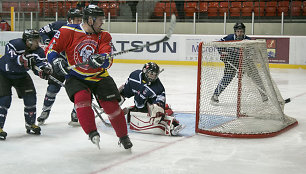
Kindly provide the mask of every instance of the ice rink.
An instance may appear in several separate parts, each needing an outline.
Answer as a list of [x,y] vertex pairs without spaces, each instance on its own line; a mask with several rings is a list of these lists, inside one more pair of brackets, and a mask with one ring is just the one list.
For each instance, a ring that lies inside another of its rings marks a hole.
[[[101,173],[124,174],[291,174],[306,174],[306,94],[296,97],[289,103],[285,105],[285,113],[289,116],[296,118],[299,123],[296,127],[275,137],[259,139],[241,139],[216,137],[194,134],[194,128],[196,93],[196,86],[197,66],[181,66],[159,65],[166,70],[159,75],[166,89],[167,101],[171,106],[180,121],[188,127],[182,131],[180,136],[172,137],[157,135],[142,134],[129,131],[129,135],[134,145],[130,153],[123,148],[118,146],[118,140],[113,129],[106,127],[98,117],[96,120],[101,137],[100,150],[88,140],[87,136],[80,127],[73,127],[66,125],[70,120],[70,114],[73,104],[69,101],[64,89],[61,90],[52,109],[50,116],[42,128],[42,135],[36,136],[26,134],[23,112],[23,100],[18,99],[14,89],[12,104],[9,110],[4,130],[8,133],[7,139],[0,142],[0,174],[96,174]],[[306,93],[306,70],[298,69],[271,69],[272,77],[277,84],[284,99]],[[119,86],[125,82],[129,74],[133,70],[142,68],[143,64],[124,64],[114,63],[109,72]],[[47,86],[47,82],[31,74],[36,86],[37,94],[37,115],[40,115]],[[133,105],[132,99],[128,99],[122,107]]]

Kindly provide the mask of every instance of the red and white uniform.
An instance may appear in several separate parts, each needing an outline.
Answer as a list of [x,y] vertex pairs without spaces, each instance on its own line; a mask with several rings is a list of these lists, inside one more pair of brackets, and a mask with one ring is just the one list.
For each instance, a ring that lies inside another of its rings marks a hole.
[[[59,53],[66,54],[64,55],[67,59],[68,65],[70,66],[84,62],[88,59],[90,55],[96,54],[111,53],[112,49],[111,44],[112,36],[107,32],[103,31],[98,34],[89,34],[84,31],[81,24],[70,24],[62,27],[59,31],[54,37],[48,46],[46,54],[49,62],[51,62],[56,58],[60,56]],[[75,68],[70,71],[69,74],[70,75],[76,76],[82,79],[90,81],[99,81],[101,78],[109,75],[106,69],[110,68],[112,64],[112,59],[110,59],[106,67],[93,69],[88,65],[84,65]]]

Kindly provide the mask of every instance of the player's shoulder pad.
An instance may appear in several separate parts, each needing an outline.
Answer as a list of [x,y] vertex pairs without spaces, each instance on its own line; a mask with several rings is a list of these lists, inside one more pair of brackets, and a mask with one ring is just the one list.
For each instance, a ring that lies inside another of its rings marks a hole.
[[52,22],[52,26],[51,24],[53,30],[58,30],[63,26],[67,25],[68,24],[67,21],[57,21],[53,23]]
[[235,40],[235,35],[234,34],[230,34],[228,35],[223,38],[222,37],[222,41],[228,41]]
[[69,24],[64,26],[60,29],[63,29],[69,31],[83,32],[83,31],[80,26],[79,24]]
[[251,40],[251,38],[250,37],[245,35],[245,38],[243,39],[247,40]]
[[14,49],[16,53],[21,54],[25,52],[26,46],[24,42],[21,38],[17,38],[17,39],[10,40],[9,42],[9,46]]

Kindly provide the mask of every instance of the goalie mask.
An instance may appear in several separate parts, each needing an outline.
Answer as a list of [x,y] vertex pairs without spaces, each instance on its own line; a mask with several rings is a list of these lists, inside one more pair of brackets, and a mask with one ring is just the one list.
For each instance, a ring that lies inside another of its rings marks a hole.
[[158,76],[160,72],[159,66],[155,63],[154,62],[150,62],[145,64],[142,70],[144,79],[149,85],[156,80],[157,80]]

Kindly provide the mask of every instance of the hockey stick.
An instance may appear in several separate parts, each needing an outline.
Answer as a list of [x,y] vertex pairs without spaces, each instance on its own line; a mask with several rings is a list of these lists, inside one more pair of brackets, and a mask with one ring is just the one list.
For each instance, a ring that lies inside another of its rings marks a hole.
[[[92,107],[97,114],[98,116],[101,120],[107,127],[111,127],[111,124],[106,122],[101,115],[103,112],[104,114],[104,110],[101,108],[101,111],[103,111],[99,113],[97,109],[98,108],[100,108],[100,107],[93,103],[92,102]],[[53,81],[60,85],[60,86],[65,87],[65,84],[60,81],[51,75],[49,75],[49,78]],[[34,67],[37,71],[40,70],[37,66],[34,66]]]
[[294,99],[302,96],[306,94],[306,92],[302,93],[298,95],[285,99],[285,103],[288,103],[292,101],[292,99]]
[[[101,120],[105,126],[110,127],[112,127],[111,123],[106,122],[103,118],[101,114],[105,112],[104,111],[103,108],[101,108],[97,105],[94,103],[92,103],[92,107],[94,111],[95,111],[97,115]],[[101,111],[101,112],[98,111],[98,107]]]
[[[152,42],[137,46],[134,48],[129,49],[125,50],[112,54],[112,58],[113,57],[126,53],[138,50],[152,45],[158,44],[165,41],[169,40],[174,31],[176,24],[176,16],[173,14],[171,17],[170,25],[166,35],[161,39],[157,41]],[[85,62],[79,63],[68,67],[69,70],[80,66],[88,64],[88,63],[86,60]]]

